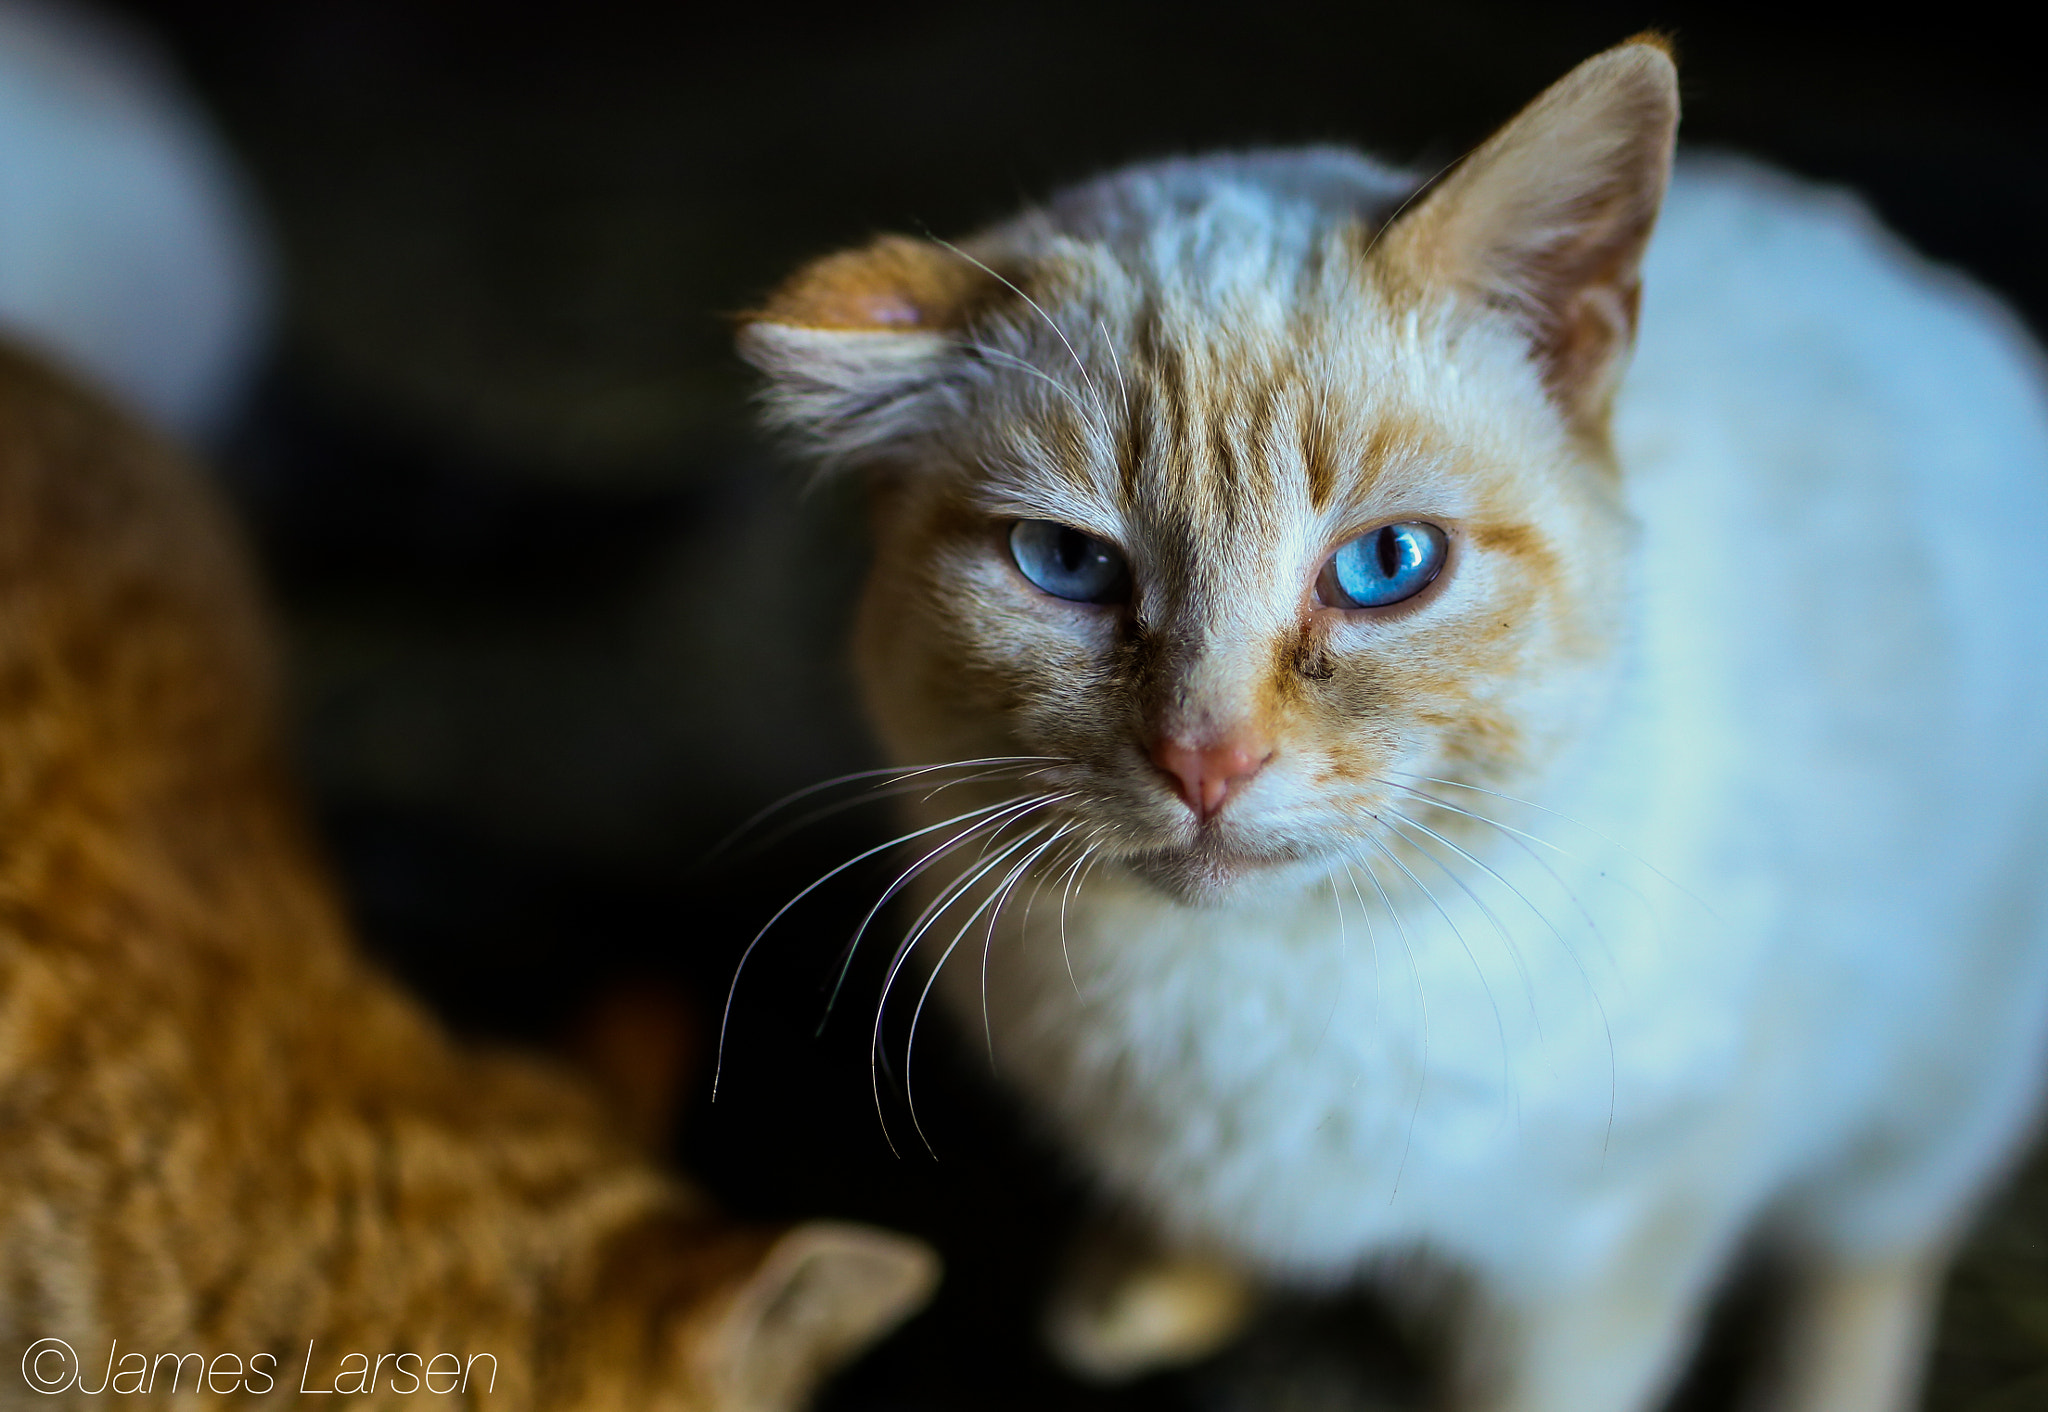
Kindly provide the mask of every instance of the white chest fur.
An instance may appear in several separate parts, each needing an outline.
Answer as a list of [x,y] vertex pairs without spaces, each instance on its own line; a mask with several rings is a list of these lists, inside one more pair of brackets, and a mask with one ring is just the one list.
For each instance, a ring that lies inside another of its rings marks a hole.
[[2048,996],[2048,431],[2033,353],[2002,310],[1900,249],[1854,204],[1733,163],[1680,170],[1645,271],[1645,319],[1616,430],[1642,534],[1630,685],[1616,713],[1530,795],[1541,810],[1426,783],[1417,787],[1509,826],[1457,836],[1469,857],[1410,829],[1405,844],[1306,890],[1223,909],[1182,908],[1132,881],[1092,878],[1062,911],[1055,888],[994,940],[987,978],[963,955],[943,979],[962,1021],[979,1030],[985,992],[998,1059],[1107,1184],[1179,1234],[1298,1277],[1342,1278],[1376,1254],[1414,1244],[1449,1252],[1508,1285],[1539,1286],[1601,1261],[1646,1224],[1679,1221],[1689,1244],[1727,1246],[1765,1219],[1852,1252],[1923,1239],[1957,1217],[2023,1134],[2040,1085]]

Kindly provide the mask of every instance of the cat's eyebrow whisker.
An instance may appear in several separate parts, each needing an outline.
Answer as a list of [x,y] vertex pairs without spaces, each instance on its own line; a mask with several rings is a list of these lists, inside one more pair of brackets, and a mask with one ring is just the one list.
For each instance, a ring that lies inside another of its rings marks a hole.
[[1002,349],[971,340],[954,340],[955,346],[975,352],[985,357],[999,359],[1007,365],[1040,379],[1069,401],[1085,425],[1092,424],[1095,419],[1070,388],[1026,359]]
[[723,1059],[737,988],[747,963],[769,931],[795,906],[822,885],[860,863],[911,840],[972,819],[1015,806],[1013,801],[966,811],[949,819],[917,829],[865,850],[833,868],[809,884],[778,909],[748,943],[736,965],[722,1012],[711,1096],[715,1103],[722,1074]]
[[1127,386],[1121,368],[1114,341],[1109,334],[1104,321],[1098,317],[1098,329],[1111,358],[1114,371],[1120,391],[1120,395],[1127,425],[1131,422],[1131,412]]
[[1386,232],[1411,205],[1435,188],[1445,175],[1464,160],[1464,154],[1446,163],[1405,197],[1390,215],[1383,219],[1365,246],[1351,262],[1353,270],[1362,270],[1365,262]]
[[[887,1002],[898,974],[926,932],[950,906],[990,872],[1030,842],[1041,831],[1033,830],[969,872],[947,884],[891,958],[881,987],[871,1039],[871,1083],[878,1116],[882,1124],[884,1137],[894,1155],[901,1156],[890,1135],[881,1102],[878,1067]],[[1042,808],[1058,801],[1058,796],[1033,802]],[[1006,821],[1011,822],[1026,815],[1028,810]]]
[[1024,301],[1056,335],[1069,353],[1101,410],[1100,391],[1070,339],[1039,303],[1013,282],[977,258],[950,242],[927,233],[927,237],[936,244],[971,264],[999,282]]

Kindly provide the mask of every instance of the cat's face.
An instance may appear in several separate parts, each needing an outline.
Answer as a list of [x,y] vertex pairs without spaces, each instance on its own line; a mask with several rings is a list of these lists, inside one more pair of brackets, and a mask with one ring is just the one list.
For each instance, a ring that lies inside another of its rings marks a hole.
[[890,750],[904,764],[1025,756],[1045,759],[927,803],[933,820],[998,798],[1043,798],[1011,831],[1089,843],[1186,901],[1368,855],[1419,775],[1501,783],[1540,763],[1597,710],[1626,574],[1628,533],[1605,435],[1606,404],[1634,322],[1635,266],[1661,191],[1675,111],[1662,52],[1637,44],[1590,61],[1399,218],[1359,206],[1377,176],[1325,153],[1175,164],[1115,176],[959,249],[892,241],[812,267],[749,329],[749,351],[778,376],[781,414],[869,470],[876,548],[857,650],[870,708]]

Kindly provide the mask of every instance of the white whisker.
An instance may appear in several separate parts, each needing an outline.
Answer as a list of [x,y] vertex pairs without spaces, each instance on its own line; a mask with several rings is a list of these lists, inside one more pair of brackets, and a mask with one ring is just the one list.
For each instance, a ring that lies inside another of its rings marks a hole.
[[1382,992],[1381,971],[1377,950],[1376,930],[1372,923],[1369,909],[1358,887],[1355,871],[1347,863],[1345,867],[1347,876],[1359,906],[1359,911],[1368,929],[1368,945],[1372,956],[1375,984],[1374,1024],[1377,1029],[1382,1020]]
[[1341,999],[1342,992],[1341,987],[1342,978],[1348,973],[1348,933],[1345,922],[1340,893],[1335,875],[1329,877],[1338,924],[1340,945],[1339,983],[1333,989],[1331,1007],[1319,1032],[1317,1040],[1312,1052],[1319,1054],[1328,1032]]
[[853,798],[813,809],[779,826],[749,846],[745,856],[756,856],[810,825],[850,810],[915,794],[920,795],[920,802],[928,802],[945,791],[995,779],[1027,779],[1050,768],[1043,765],[1028,767],[1020,764],[994,767],[932,785],[927,778],[909,781],[878,781]]
[[1019,925],[1020,933],[1028,934],[1031,913],[1046,884],[1061,875],[1062,871],[1081,851],[1082,841],[1073,835],[1080,826],[1077,820],[1070,829],[1063,830],[1064,837],[1059,846],[1059,850],[1045,867],[1036,871],[1032,888],[1026,899]]
[[[1597,1005],[1599,1000],[1590,975],[1576,950],[1552,920],[1516,885],[1486,862],[1451,839],[1435,831],[1399,809],[1390,806],[1388,812],[1411,828],[1418,830],[1455,851],[1459,855],[1484,871],[1516,898],[1550,931],[1574,962],[1591,997]],[[1593,921],[1588,914],[1586,919],[1590,927]]]
[[[1034,867],[1047,851],[1059,843],[1062,837],[1079,826],[1070,822],[1060,825],[1049,839],[1015,867],[998,888],[996,905],[989,915],[980,976],[980,996],[986,1046],[992,1074],[996,1066],[988,988],[988,976],[996,923],[1010,892],[1022,874]],[[909,1042],[914,1041],[915,1016]],[[906,1057],[906,1077],[909,1062]]]
[[[1616,964],[1614,954],[1605,936],[1577,893],[1547,860],[1537,853],[1531,844],[1539,844],[1575,862],[1585,864],[1585,860],[1552,842],[1482,814],[1453,805],[1426,792],[1391,780],[1375,778],[1373,782],[1398,790],[1439,810],[1486,825],[1516,844],[1558,887],[1570,900],[1589,930],[1600,943],[1603,953],[1611,966]],[[1622,879],[1610,879],[1640,901],[1654,924],[1655,914],[1648,899]]]
[[1073,797],[1069,794],[1057,796],[1031,796],[1012,800],[996,812],[929,852],[898,875],[864,915],[842,952],[839,969],[817,1032],[822,1034],[850,972],[859,944],[880,912],[903,888],[942,858],[971,838],[987,830],[984,846],[1010,822],[1037,807]]
[[[1618,1063],[1610,1020],[1597,988],[1581,957],[1560,929],[1521,890],[1489,865],[1456,843],[1396,809],[1389,809],[1395,816],[1441,842],[1484,870],[1524,904],[1550,931],[1573,962],[1588,995],[1601,1019],[1610,1072],[1610,1103],[1603,1145],[1603,1161],[1611,1139],[1618,1096]],[[1530,856],[1548,871],[1548,866],[1530,850]],[[1584,915],[1585,910],[1573,894],[1573,900]],[[1586,915],[1588,926],[1593,927],[1592,918]]]
[[[915,1004],[905,1044],[904,1091],[906,1106],[914,1129],[930,1156],[936,1154],[918,1119],[914,1099],[913,1075],[915,1034],[925,1006],[943,968],[984,912],[989,912],[992,926],[1006,888],[999,882],[965,919],[932,968]],[[983,875],[1019,849],[1029,845],[1045,831],[1042,827],[1026,834],[978,876]],[[1020,866],[1028,866],[1033,855],[1028,855]],[[993,1063],[992,1034],[989,1041]],[[1008,877],[1016,876],[1014,867]]]
[[1634,851],[1593,827],[1558,811],[1525,799],[1448,778],[1428,776],[1404,771],[1392,771],[1392,773],[1423,782],[1468,790],[1549,815],[1582,830],[1619,851],[1695,903],[1717,922],[1722,920],[1704,900]]
[[1443,165],[1438,171],[1405,197],[1392,213],[1382,221],[1365,246],[1351,263],[1354,269],[1361,269],[1365,260],[1369,257],[1383,235],[1413,203],[1435,188],[1444,176],[1463,160],[1463,156]]
[[983,262],[950,242],[935,236],[927,236],[936,243],[995,279],[1022,299],[1045,323],[1061,341],[1090,389],[1100,412],[1101,408],[1100,392],[1082,359],[1065,333],[1044,309],[1016,284]]
[[1391,1206],[1396,1198],[1410,1152],[1426,1085],[1429,1060],[1428,1014],[1426,993],[1413,947],[1404,922],[1369,860],[1360,858],[1359,865],[1363,866],[1382,903],[1396,927],[1409,961],[1416,989],[1420,1019],[1420,1062],[1416,1091],[1389,1200]]
[[[1660,938],[1665,934],[1662,917],[1652,900],[1625,877],[1543,837],[1478,812],[1461,808],[1426,792],[1382,778],[1376,782],[1401,791],[1440,810],[1489,826],[1518,845],[1567,895],[1597,941],[1610,967],[1619,967],[1611,944],[1578,893],[1547,860],[1536,853],[1534,845],[1538,845],[1582,867],[1592,869],[1599,877],[1636,901],[1653,933]],[[1523,802],[1504,796],[1496,796],[1514,804]],[[1573,823],[1561,814],[1559,819]]]
[[708,852],[705,861],[715,858],[739,838],[773,814],[800,800],[836,786],[887,776],[895,777],[897,781],[948,769],[1010,764],[1061,763],[1062,756],[997,756],[908,767],[883,767],[852,772],[828,778],[789,793],[757,811],[729,833]]
[[[1427,859],[1471,900],[1480,911],[1501,941],[1516,969],[1525,993],[1525,999],[1540,1042],[1542,1035],[1541,1022],[1536,1003],[1533,981],[1508,930],[1489,904],[1426,845],[1397,829],[1389,829],[1393,836],[1406,843]],[[1387,812],[1405,824],[1441,841],[1441,836],[1392,809]],[[1383,828],[1390,828],[1381,815],[1366,811]],[[1459,848],[1460,855],[1471,857]]]
[[[1037,836],[1038,831],[1034,830],[966,874],[947,884],[894,954],[886,971],[877,1005],[875,1022],[871,1036],[871,1084],[878,1117],[882,1122],[884,1136],[894,1154],[900,1156],[889,1133],[881,1104],[878,1066],[887,1001],[898,974],[922,937],[952,903],[962,896],[991,871]],[[1036,803],[1033,807],[1046,807],[1058,801],[1059,797],[1050,797]],[[1028,809],[1005,820],[1005,826],[1030,813]]]
[[1484,972],[1462,931],[1434,893],[1421,880],[1386,844],[1368,832],[1365,836],[1425,897],[1445,921],[1467,957],[1488,998],[1495,1020],[1502,1055],[1504,1092],[1519,1123],[1520,1117],[1519,1093],[1512,1080],[1512,1064],[1502,1013]]
[[915,830],[863,851],[820,876],[781,906],[748,943],[737,963],[722,1012],[711,1097],[715,1103],[721,1078],[725,1046],[738,985],[747,963],[762,940],[781,918],[806,897],[828,881],[864,861],[908,841],[992,812],[1012,807],[1013,801],[966,811],[947,820]]
[[1084,842],[1084,847],[1066,878],[1062,894],[1059,931],[1063,961],[1077,1000],[1081,994],[1073,967],[1067,929],[1069,905],[1080,881],[1092,867],[1099,854],[1101,835],[1107,826],[1098,826]]

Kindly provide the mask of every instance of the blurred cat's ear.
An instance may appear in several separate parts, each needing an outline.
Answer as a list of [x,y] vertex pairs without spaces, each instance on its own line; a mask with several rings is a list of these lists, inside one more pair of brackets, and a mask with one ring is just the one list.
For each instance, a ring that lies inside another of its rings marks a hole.
[[1383,260],[1425,289],[1450,289],[1515,318],[1530,339],[1547,387],[1565,412],[1586,427],[1602,425],[1637,321],[1640,262],[1667,184],[1679,110],[1676,68],[1664,42],[1643,36],[1585,61],[1542,94],[1393,223],[1377,246]]
[[918,429],[919,396],[935,383],[958,350],[956,336],[976,310],[1003,287],[997,277],[958,250],[934,242],[889,235],[859,249],[828,256],[798,271],[757,311],[746,316],[737,336],[740,354],[768,376],[767,413],[770,424],[800,435],[830,461],[850,461]]
[[794,1228],[777,1240],[735,1297],[712,1342],[716,1369],[711,1379],[721,1409],[743,1412],[796,1412],[830,1374],[923,1306],[937,1286],[940,1269],[936,1255],[920,1241],[864,1226],[813,1221]]

